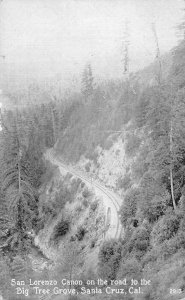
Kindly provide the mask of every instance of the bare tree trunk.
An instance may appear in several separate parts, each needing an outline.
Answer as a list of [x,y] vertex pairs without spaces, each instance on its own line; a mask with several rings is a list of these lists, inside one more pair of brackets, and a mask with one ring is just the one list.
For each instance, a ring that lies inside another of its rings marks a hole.
[[162,66],[161,57],[159,45],[158,37],[156,29],[155,23],[152,23],[152,29],[154,36],[155,43],[156,45],[156,58],[158,61],[159,66],[159,70],[158,77],[159,85],[161,85],[162,81]]
[[20,146],[19,133],[18,118],[18,108],[16,108],[16,130],[18,146],[18,185],[19,193],[21,193],[21,168],[20,164],[21,156],[22,155]]
[[125,21],[124,35],[123,38],[123,45],[124,47],[123,52],[124,58],[123,56],[124,64],[124,79],[128,80],[129,78],[129,34],[128,21]]
[[170,166],[170,180],[171,190],[171,194],[173,205],[175,211],[177,207],[176,208],[176,204],[174,196],[173,180],[173,173],[172,166]]
[[52,107],[51,109],[52,119],[53,129],[54,143],[55,144],[57,139],[56,132],[55,122],[54,111]]
[[[21,191],[21,177],[20,164],[20,158],[19,156],[18,167],[18,180],[19,190],[19,194]],[[20,155],[20,154],[19,153],[19,155]]]
[[175,211],[176,209],[176,204],[174,194],[173,179],[173,171],[172,158],[173,142],[172,135],[173,133],[172,128],[173,130],[172,123],[172,119],[170,122],[170,161],[171,159],[170,164],[170,180],[171,194],[173,205]]

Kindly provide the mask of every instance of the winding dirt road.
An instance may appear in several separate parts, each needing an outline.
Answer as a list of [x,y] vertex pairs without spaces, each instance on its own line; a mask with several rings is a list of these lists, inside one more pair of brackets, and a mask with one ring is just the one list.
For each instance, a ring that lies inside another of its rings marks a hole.
[[105,223],[105,239],[118,238],[119,238],[122,233],[123,229],[123,228],[120,221],[119,215],[119,211],[121,203],[122,200],[114,193],[108,189],[104,187],[101,183],[96,180],[93,180],[81,171],[77,170],[73,167],[65,164],[61,159],[61,158],[56,157],[55,150],[53,149],[48,149],[45,155],[45,159],[50,161],[53,164],[58,166],[61,173],[65,172],[69,172],[70,173],[74,176],[81,179],[90,188],[94,188],[95,194],[98,196],[100,196],[103,202],[105,209],[105,214],[106,218]]

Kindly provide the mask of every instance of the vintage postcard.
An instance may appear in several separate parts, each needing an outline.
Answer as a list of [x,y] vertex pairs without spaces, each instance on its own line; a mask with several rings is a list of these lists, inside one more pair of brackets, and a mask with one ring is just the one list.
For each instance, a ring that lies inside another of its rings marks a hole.
[[185,1],[179,0],[0,0],[0,300],[185,300],[185,11]]

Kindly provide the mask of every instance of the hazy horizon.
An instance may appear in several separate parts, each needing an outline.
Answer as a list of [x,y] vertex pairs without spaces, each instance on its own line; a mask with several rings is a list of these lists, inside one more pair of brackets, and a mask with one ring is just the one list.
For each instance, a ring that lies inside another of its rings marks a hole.
[[155,43],[151,28],[151,23],[155,21],[159,41],[160,49],[162,54],[168,51],[177,44],[178,40],[175,31],[175,26],[180,22],[183,15],[183,0],[128,0],[123,1],[117,0],[34,0],[7,0],[0,3],[1,47],[0,55],[5,55],[6,59],[1,59],[1,76],[8,79],[10,83],[33,79],[37,80],[41,80],[46,77],[50,77],[57,76],[63,84],[74,77],[78,79],[86,62],[90,62],[96,77],[106,78],[121,77],[123,73],[123,45],[124,25],[126,20],[128,21],[130,40],[129,50],[130,64],[130,70],[135,71],[140,69],[151,63],[155,57]]

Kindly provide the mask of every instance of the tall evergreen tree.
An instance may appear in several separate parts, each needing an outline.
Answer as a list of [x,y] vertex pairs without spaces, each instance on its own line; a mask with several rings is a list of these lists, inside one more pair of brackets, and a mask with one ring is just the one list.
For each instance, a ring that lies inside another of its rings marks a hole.
[[92,73],[92,69],[90,64],[87,64],[84,69],[82,76],[82,93],[86,99],[93,94],[94,88],[94,78]]
[[[182,41],[182,39],[185,40],[185,16],[184,14],[183,18],[179,24],[178,23],[177,30],[177,34],[180,38]],[[183,8],[183,11],[185,11],[185,8]]]
[[179,197],[177,189],[179,183],[176,175],[184,159],[185,135],[185,121],[184,123],[185,115],[185,103],[183,97],[184,93],[176,93],[173,88],[167,86],[162,88],[158,88],[158,91],[151,100],[150,105],[147,116],[147,123],[151,129],[150,134],[151,140],[150,149],[150,154],[151,168],[157,171],[156,175],[160,175],[161,177],[169,179],[169,183],[174,210],[176,207],[177,201]]
[[130,64],[129,57],[129,32],[128,21],[125,21],[125,25],[123,37],[123,66],[124,70],[123,72],[125,79],[129,80],[129,62]]
[[157,32],[156,28],[155,23],[152,23],[152,31],[154,36],[154,40],[156,49],[156,61],[158,65],[158,71],[156,75],[157,80],[159,84],[159,86],[162,82],[162,66],[161,57],[159,43]]
[[25,154],[25,146],[21,140],[21,131],[19,125],[18,118],[14,116],[11,121],[8,125],[8,131],[4,132],[4,137],[3,142],[4,152],[2,164],[3,173],[2,182],[2,186],[8,212],[8,217],[10,221],[11,226],[7,228],[6,235],[2,239],[7,241],[4,244],[5,248],[9,246],[12,251],[15,245],[17,248],[22,249],[25,247],[27,237],[27,233],[32,227],[32,223],[34,219],[37,207],[35,195],[35,192],[30,182],[29,177],[29,171],[25,164],[24,156]]

